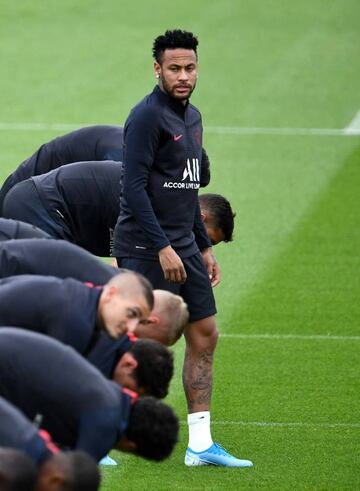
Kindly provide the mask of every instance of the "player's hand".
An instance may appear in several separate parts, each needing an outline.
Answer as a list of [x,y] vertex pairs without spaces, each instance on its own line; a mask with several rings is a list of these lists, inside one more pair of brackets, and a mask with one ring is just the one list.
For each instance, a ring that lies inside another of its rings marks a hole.
[[220,282],[221,276],[221,271],[219,266],[214,255],[211,247],[207,248],[202,251],[202,256],[209,275],[210,283],[211,281],[211,286],[213,287],[217,286]]
[[167,246],[159,251],[159,258],[160,264],[164,273],[164,276],[166,280],[172,283],[184,283],[187,277],[185,269],[182,261],[178,255],[171,246]]

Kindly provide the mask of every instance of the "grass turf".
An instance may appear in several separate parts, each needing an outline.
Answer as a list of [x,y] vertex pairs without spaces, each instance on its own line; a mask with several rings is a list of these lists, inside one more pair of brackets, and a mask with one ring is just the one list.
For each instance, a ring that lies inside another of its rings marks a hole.
[[[103,468],[103,491],[123,489],[265,489],[352,490],[360,488],[359,468],[359,345],[359,329],[359,210],[360,150],[358,138],[338,135],[279,134],[264,130],[261,134],[215,133],[214,127],[344,128],[360,108],[359,86],[360,70],[358,17],[360,8],[356,0],[326,2],[318,0],[300,2],[260,1],[185,2],[173,5],[161,0],[154,5],[145,2],[45,1],[0,2],[1,60],[0,182],[43,142],[67,130],[19,130],[1,123],[122,124],[130,108],[153,86],[150,40],[169,27],[182,27],[199,33],[200,79],[192,101],[202,110],[205,128],[205,144],[212,162],[212,181],[208,190],[226,195],[237,212],[235,242],[217,247],[217,255],[223,269],[223,281],[216,291],[219,327],[222,334],[216,355],[212,416],[214,438],[237,455],[254,460],[255,468],[248,470],[202,468],[186,469],[182,463],[187,441],[186,425],[182,424],[179,446],[170,460],[156,465],[125,454],[111,453],[121,464],[115,468]],[[177,369],[168,401],[174,405],[183,423],[187,417],[180,378],[183,352],[182,341],[175,348]],[[345,338],[301,338],[305,336],[331,335]],[[258,338],[258,334],[280,335],[276,338]]]

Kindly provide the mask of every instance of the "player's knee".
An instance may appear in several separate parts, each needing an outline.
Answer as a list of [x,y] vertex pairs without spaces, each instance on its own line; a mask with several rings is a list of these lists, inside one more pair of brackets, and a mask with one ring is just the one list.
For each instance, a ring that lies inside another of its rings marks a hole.
[[215,347],[216,347],[219,335],[217,328],[215,323],[214,327],[211,332],[209,338],[210,336],[210,342],[211,346],[215,349]]
[[192,345],[197,344],[195,345],[201,344],[202,345],[206,344],[207,347],[214,349],[217,343],[218,335],[219,335],[214,317],[208,317],[208,318],[193,322],[188,325],[185,330],[185,334],[186,342]]

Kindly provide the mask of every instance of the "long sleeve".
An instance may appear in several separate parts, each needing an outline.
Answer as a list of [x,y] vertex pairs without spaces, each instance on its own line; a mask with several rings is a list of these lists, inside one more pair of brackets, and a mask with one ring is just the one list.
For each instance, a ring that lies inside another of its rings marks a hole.
[[127,204],[139,225],[149,240],[154,244],[154,248],[158,251],[170,244],[168,239],[160,226],[156,217],[146,190],[149,177],[159,139],[159,131],[156,122],[156,112],[144,109],[134,117],[130,117],[125,127],[124,150],[124,159],[125,169],[123,195]]

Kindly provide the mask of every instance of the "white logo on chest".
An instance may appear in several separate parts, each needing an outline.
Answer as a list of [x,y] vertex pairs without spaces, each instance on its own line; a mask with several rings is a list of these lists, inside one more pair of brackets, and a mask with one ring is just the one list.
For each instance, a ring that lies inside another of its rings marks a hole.
[[182,182],[183,181],[188,178],[189,178],[189,180],[193,182],[195,181],[199,182],[200,180],[200,176],[199,161],[196,157],[191,159],[187,159],[187,163],[183,172]]

